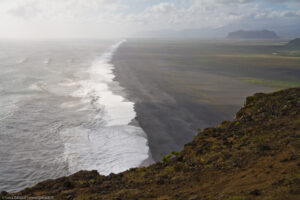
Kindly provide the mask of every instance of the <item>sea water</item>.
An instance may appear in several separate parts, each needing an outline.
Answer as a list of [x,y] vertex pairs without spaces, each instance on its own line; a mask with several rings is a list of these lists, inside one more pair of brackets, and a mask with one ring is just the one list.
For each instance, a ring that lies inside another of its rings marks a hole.
[[140,127],[131,123],[135,119],[134,103],[124,99],[124,89],[114,79],[112,60],[115,53],[124,41],[84,40],[54,40],[50,41],[0,41],[0,191],[14,192],[33,185],[43,180],[69,175],[80,170],[96,170],[103,175],[121,172],[130,168],[139,166],[143,161],[149,159],[149,149],[146,135]]

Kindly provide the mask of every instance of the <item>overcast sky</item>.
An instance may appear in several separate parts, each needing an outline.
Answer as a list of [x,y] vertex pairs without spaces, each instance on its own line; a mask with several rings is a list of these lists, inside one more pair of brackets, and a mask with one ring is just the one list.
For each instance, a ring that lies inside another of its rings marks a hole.
[[125,37],[137,32],[165,29],[172,29],[176,30],[185,29],[212,28],[216,28],[233,25],[237,25],[259,29],[264,26],[269,27],[300,27],[300,0],[0,0],[0,37],[27,38],[74,38],[81,37],[86,38],[91,37],[95,38],[108,37]]

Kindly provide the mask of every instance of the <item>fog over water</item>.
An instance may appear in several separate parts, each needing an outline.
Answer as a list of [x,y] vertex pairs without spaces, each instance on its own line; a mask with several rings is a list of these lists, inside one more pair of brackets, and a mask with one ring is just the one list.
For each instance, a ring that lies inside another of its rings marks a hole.
[[115,51],[124,41],[84,40],[61,41],[17,42],[1,41],[0,50],[0,172],[0,189],[11,192],[33,185],[43,180],[67,175],[82,170],[98,170],[101,174],[106,175],[112,172],[116,173],[140,165],[142,161],[148,158],[148,148],[146,135],[140,127],[129,125],[135,117],[134,104],[123,98],[123,89],[113,80],[114,76],[112,72],[113,66],[110,62]]

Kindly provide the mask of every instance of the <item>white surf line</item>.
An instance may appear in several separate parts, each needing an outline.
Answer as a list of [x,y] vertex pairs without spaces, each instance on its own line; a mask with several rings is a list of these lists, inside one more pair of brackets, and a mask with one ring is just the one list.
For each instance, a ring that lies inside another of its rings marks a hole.
[[[126,41],[122,40],[114,45],[98,59],[93,63],[88,71],[89,75],[89,79],[80,81],[80,89],[75,92],[72,96],[81,98],[86,102],[90,102],[93,108],[100,111],[84,125],[67,129],[61,132],[62,137],[65,144],[65,157],[68,163],[70,174],[80,170],[98,170],[99,174],[107,175],[111,173],[118,173],[134,167],[140,166],[145,160],[149,159],[150,152],[147,137],[143,130],[139,127],[130,125],[131,121],[136,117],[136,113],[134,109],[134,103],[127,100],[119,94],[113,93],[110,86],[115,84],[113,71],[114,67],[111,62],[114,54],[120,45]],[[122,90],[124,88],[117,88]]]

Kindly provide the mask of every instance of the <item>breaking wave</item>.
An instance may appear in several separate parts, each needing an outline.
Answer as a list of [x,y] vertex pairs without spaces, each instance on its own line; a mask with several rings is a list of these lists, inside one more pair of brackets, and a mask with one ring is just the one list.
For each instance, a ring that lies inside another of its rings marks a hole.
[[121,41],[114,45],[98,59],[93,62],[88,70],[88,74],[87,78],[72,84],[68,83],[72,88],[76,83],[79,88],[70,95],[73,97],[80,98],[83,103],[88,103],[88,108],[91,113],[87,122],[75,127],[71,127],[61,130],[60,134],[64,144],[65,149],[64,156],[68,164],[69,172],[73,173],[79,170],[98,170],[100,174],[107,175],[111,173],[116,173],[124,171],[130,168],[136,167],[149,158],[149,150],[147,137],[143,130],[137,126],[131,125],[132,120],[137,116],[134,109],[134,103],[127,100],[122,96],[112,91],[122,91],[123,89],[115,83],[113,71],[114,66],[111,62],[113,55],[120,45],[126,41]]

